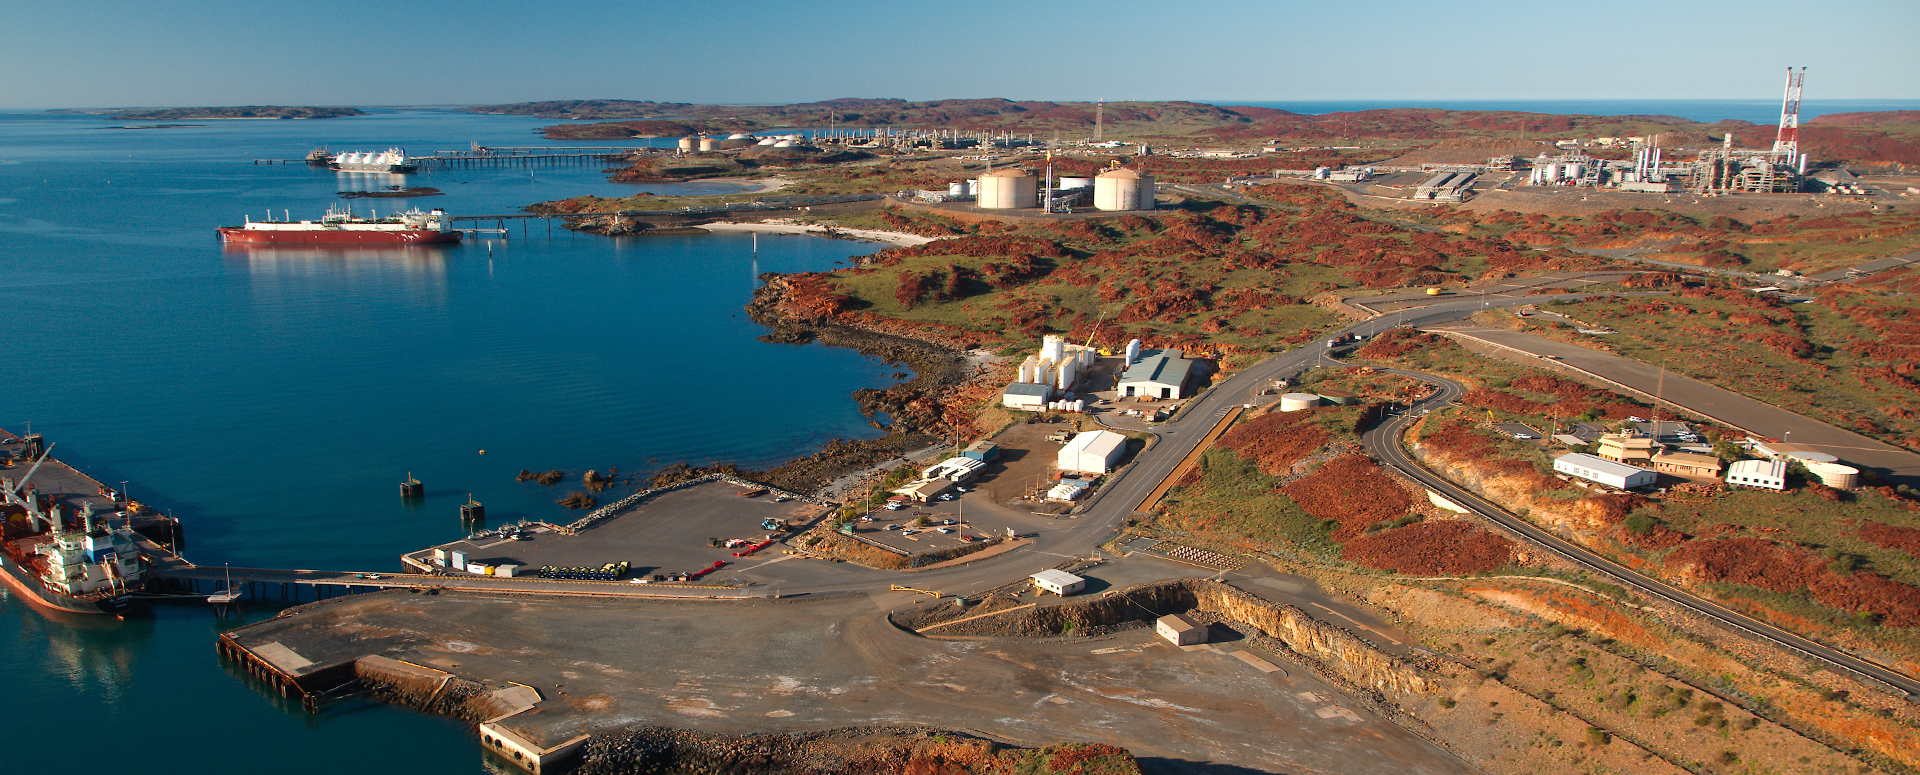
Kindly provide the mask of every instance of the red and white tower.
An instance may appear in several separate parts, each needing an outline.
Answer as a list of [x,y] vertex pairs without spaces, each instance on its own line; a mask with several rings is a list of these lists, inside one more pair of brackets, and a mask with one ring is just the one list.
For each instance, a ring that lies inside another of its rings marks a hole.
[[1799,153],[1797,144],[1799,111],[1805,67],[1796,72],[1792,67],[1787,67],[1788,72],[1782,110],[1775,143],[1771,154],[1778,162],[1790,165],[1796,164]]

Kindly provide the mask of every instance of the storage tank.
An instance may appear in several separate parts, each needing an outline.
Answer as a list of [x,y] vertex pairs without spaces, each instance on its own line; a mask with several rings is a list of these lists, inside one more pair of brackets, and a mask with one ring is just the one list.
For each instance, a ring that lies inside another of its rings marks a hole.
[[1563,172],[1563,178],[1569,180],[1577,180],[1583,177],[1586,169],[1584,164],[1572,163],[1564,165]]
[[967,186],[965,182],[954,182],[949,185],[948,194],[951,197],[961,197],[965,195]]
[[769,137],[760,139],[757,143],[758,146],[772,146],[777,142],[775,138]]
[[966,182],[966,191],[967,195],[974,196],[978,194],[978,179],[971,179]]
[[987,174],[978,180],[978,206],[983,209],[1010,209],[1031,208],[1037,206],[1037,180],[1023,170],[1010,168]]
[[718,149],[718,142],[713,137],[701,137],[698,142],[700,152],[712,152]]
[[1065,341],[1061,335],[1048,334],[1043,337],[1043,345],[1039,354],[1043,359],[1056,362],[1063,360]]
[[[1094,207],[1102,211],[1125,211],[1145,209],[1152,209],[1153,193],[1153,178],[1128,169],[1116,169],[1096,176],[1094,187]],[[1142,202],[1148,203],[1143,207]]]
[[740,132],[729,135],[727,139],[732,140],[745,140],[752,139],[750,134]]
[[1061,190],[1065,190],[1090,187],[1094,185],[1094,179],[1085,177],[1060,177],[1058,188]]
[[1550,163],[1541,168],[1541,180],[1542,184],[1550,184],[1560,181],[1560,165]]
[[1291,412],[1314,408],[1319,405],[1320,396],[1310,393],[1288,393],[1281,396],[1280,409],[1284,412]]
[[782,139],[775,142],[772,147],[779,148],[787,148],[794,147],[796,141],[789,139]]
[[678,148],[680,151],[689,152],[697,150],[698,145],[702,138],[691,136],[681,138],[678,142]]
[[1138,360],[1142,347],[1141,340],[1136,338],[1129,341],[1126,347],[1125,354],[1125,365],[1130,366]]
[[1324,166],[1320,166],[1315,169],[1313,175],[1313,179],[1326,180],[1329,176],[1331,172],[1331,168]]
[[1806,463],[1806,469],[1820,479],[1822,484],[1837,489],[1851,489],[1858,486],[1859,469],[1836,463],[1815,461]]

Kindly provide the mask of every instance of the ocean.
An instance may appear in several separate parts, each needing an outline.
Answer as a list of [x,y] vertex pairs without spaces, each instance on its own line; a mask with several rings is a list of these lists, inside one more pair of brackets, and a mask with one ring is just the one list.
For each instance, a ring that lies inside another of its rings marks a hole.
[[[379,111],[365,117],[309,121],[178,121],[199,127],[112,129],[146,123],[67,115],[0,113],[0,304],[9,377],[0,405],[0,428],[44,434],[59,458],[183,520],[189,560],[208,565],[396,571],[400,553],[464,536],[456,506],[470,496],[486,505],[489,523],[578,517],[553,502],[577,490],[582,470],[646,472],[676,461],[775,465],[839,437],[877,437],[849,393],[891,383],[899,369],[839,348],[767,344],[742,309],[763,273],[823,270],[883,245],[797,236],[743,234],[611,239],[525,222],[455,247],[348,251],[222,249],[213,228],[263,216],[317,218],[346,190],[374,190],[397,180],[290,165],[255,165],[253,159],[298,159],[322,144],[337,152],[540,145],[540,119],[424,111]],[[163,604],[125,622],[48,614],[0,594],[0,684],[10,688],[12,714],[34,731],[11,751],[10,768],[25,772],[128,766],[160,773],[259,771],[329,773],[356,770],[468,773],[488,768],[467,724],[370,703],[346,703],[313,717],[264,693],[217,658],[212,644],[220,630],[274,613],[256,601],[241,618],[217,619],[204,603]],[[596,165],[435,170],[404,179],[446,193],[412,200],[351,199],[356,211],[441,207],[455,215],[510,214],[533,202],[575,195],[722,193],[737,185],[614,185]],[[555,488],[514,481],[519,470],[564,469],[574,478]],[[410,472],[426,484],[422,503],[402,503],[396,487]]]

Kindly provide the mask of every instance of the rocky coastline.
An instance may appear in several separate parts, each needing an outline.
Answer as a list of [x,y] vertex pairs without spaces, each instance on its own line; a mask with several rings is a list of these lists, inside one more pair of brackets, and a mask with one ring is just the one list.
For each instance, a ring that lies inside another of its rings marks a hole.
[[754,775],[885,773],[1074,773],[1124,775],[1141,771],[1133,756],[1122,749],[1096,744],[1066,744],[1037,749],[1012,747],[961,732],[908,726],[843,728],[807,733],[722,735],[656,726],[643,726],[594,737],[583,748],[578,775]]

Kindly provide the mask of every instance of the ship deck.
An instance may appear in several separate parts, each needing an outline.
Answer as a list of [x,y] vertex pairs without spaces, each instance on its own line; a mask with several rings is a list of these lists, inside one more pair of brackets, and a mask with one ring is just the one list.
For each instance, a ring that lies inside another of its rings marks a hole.
[[[62,506],[63,513],[69,516],[78,514],[83,505],[91,505],[96,515],[111,515],[124,509],[124,504],[111,499],[101,493],[102,483],[56,458],[49,457],[34,474],[30,483],[37,493],[52,498]],[[23,448],[24,441],[12,434],[0,430],[0,452],[10,457]],[[16,461],[9,467],[0,468],[0,474],[13,478],[17,484],[33,465],[31,461]]]

